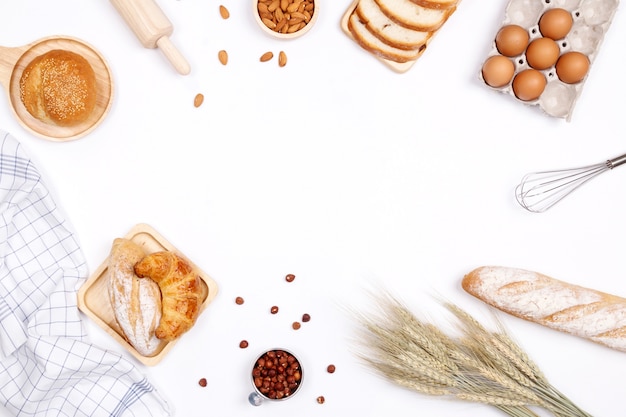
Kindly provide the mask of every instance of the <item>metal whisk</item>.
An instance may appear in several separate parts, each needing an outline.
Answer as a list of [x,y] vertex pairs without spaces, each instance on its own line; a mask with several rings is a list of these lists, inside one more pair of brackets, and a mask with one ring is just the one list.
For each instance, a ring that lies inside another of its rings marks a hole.
[[598,164],[590,165],[582,167],[559,170],[544,171],[531,173],[525,175],[515,190],[516,199],[521,206],[529,211],[538,213],[543,212],[550,208],[585,183],[600,174],[604,172],[626,163],[626,154],[617,157]]

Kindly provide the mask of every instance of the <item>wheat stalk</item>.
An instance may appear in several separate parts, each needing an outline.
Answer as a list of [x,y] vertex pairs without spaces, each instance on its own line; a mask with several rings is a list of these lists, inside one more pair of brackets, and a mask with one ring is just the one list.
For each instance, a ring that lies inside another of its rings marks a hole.
[[359,345],[363,348],[357,355],[378,373],[396,384],[423,394],[452,397],[461,400],[475,402],[495,407],[512,417],[539,417],[531,408],[543,408],[557,417],[591,417],[551,385],[538,367],[500,325],[498,331],[489,330],[468,313],[452,303],[442,302],[443,306],[455,317],[460,335],[451,336],[432,323],[421,320],[396,298],[385,292],[377,294],[375,301],[379,309],[378,314],[369,315],[355,313],[360,331]]

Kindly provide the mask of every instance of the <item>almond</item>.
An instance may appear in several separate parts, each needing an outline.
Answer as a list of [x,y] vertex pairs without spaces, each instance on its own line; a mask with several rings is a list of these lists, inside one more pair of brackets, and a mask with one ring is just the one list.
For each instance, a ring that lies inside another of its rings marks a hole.
[[260,61],[262,62],[266,62],[272,59],[273,57],[273,53],[270,51],[269,51],[265,53],[260,57]]
[[295,23],[297,24],[289,25],[289,26],[287,30],[287,33],[293,33],[299,30],[300,30],[301,27],[300,27],[299,23]]
[[218,53],[218,58],[221,64],[223,65],[227,65],[228,61],[228,55],[227,51],[223,50],[220,50]]
[[194,107],[198,108],[199,107],[201,106],[204,100],[204,98],[203,94],[199,93],[194,97]]
[[267,18],[263,18],[262,20],[263,22],[268,28],[273,29],[276,27],[276,22]]
[[310,14],[308,18],[307,17],[304,13],[295,11],[297,12],[291,12],[291,19],[297,18],[295,19],[301,19],[301,21],[307,21],[309,18],[310,20]]
[[268,6],[268,10],[271,12],[274,12],[279,6],[280,8],[280,0],[273,0]]
[[287,57],[284,51],[281,51],[279,52],[278,63],[280,67],[284,67],[286,65],[287,61]]
[[297,1],[288,5],[288,6],[285,11],[292,13],[298,11],[299,5],[300,7],[300,3],[301,2]]
[[278,32],[282,32],[283,27],[286,27],[288,22],[288,20],[286,19],[283,19],[279,20],[275,28],[274,27],[274,31]]
[[224,19],[228,19],[230,16],[229,10],[225,7],[226,6],[221,5],[219,7],[219,12],[222,18]]

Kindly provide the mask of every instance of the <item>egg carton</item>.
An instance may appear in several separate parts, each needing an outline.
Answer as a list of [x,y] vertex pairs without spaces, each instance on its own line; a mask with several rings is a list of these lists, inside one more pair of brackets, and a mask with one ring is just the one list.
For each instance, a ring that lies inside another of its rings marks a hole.
[[[589,60],[589,70],[583,79],[575,84],[568,84],[561,81],[557,76],[555,66],[542,70],[547,82],[543,92],[537,99],[530,101],[524,101],[517,98],[514,93],[511,80],[507,85],[500,87],[493,87],[484,83],[488,88],[508,94],[527,105],[538,106],[549,116],[570,120],[576,102],[582,90],[585,81],[588,76],[597,53],[619,4],[619,0],[510,0],[505,10],[505,16],[500,27],[514,24],[528,29],[529,43],[542,36],[539,27],[539,20],[544,13],[551,9],[558,8],[565,9],[571,13],[573,21],[572,28],[564,38],[557,41],[561,54],[571,51],[577,51],[586,55]],[[510,58],[515,66],[514,76],[529,67],[524,52],[518,56]],[[499,55],[494,37],[491,51],[486,59],[494,55]],[[484,82],[481,71],[479,77]]]

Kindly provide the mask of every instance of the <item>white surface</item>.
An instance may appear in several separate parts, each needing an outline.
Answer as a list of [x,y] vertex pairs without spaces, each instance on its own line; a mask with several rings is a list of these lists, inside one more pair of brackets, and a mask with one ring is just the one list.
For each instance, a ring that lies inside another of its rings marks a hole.
[[[407,304],[446,323],[431,295],[440,294],[488,320],[487,307],[460,289],[462,275],[479,265],[494,264],[527,268],[570,282],[626,296],[622,233],[626,228],[626,169],[607,172],[544,214],[527,213],[516,204],[512,190],[526,171],[591,164],[625,152],[624,82],[626,13],[619,7],[570,122],[552,118],[481,85],[477,73],[503,16],[506,2],[464,0],[413,69],[397,75],[358,47],[340,30],[339,21],[352,0],[321,1],[321,17],[311,32],[296,41],[277,41],[264,36],[254,22],[248,1],[162,0],[158,2],[176,26],[172,39],[191,63],[192,74],[180,77],[158,50],[143,49],[109,2],[23,0],[0,3],[3,24],[1,45],[18,46],[55,33],[80,37],[98,48],[110,63],[115,81],[115,103],[106,121],[88,137],[69,143],[48,142],[30,135],[15,121],[6,100],[0,102],[0,126],[18,138],[42,171],[77,232],[92,271],[107,255],[113,240],[141,221],[154,227],[216,280],[221,292],[196,325],[158,366],[143,370],[173,404],[178,416],[235,415],[337,415],[348,411],[365,417],[382,415],[493,416],[502,414],[485,406],[427,397],[391,385],[360,365],[352,353],[353,324],[344,307],[370,308],[364,292],[375,282],[402,296]],[[507,316],[499,316],[557,388],[594,416],[619,416],[626,364],[625,354]],[[287,402],[255,408],[247,404],[249,366],[261,349],[280,345],[300,354],[308,377],[301,392]],[[85,319],[94,342],[122,352],[113,340]],[[263,51],[287,52],[288,66],[258,62]],[[289,325],[306,311],[313,319],[296,332]],[[231,57],[226,67],[217,61],[217,51],[226,49]],[[231,18],[223,21],[217,12],[220,3],[229,7]],[[195,93],[204,93],[206,102],[198,109],[192,106]],[[329,362],[338,366],[335,375],[325,373]],[[288,272],[298,276],[290,285],[283,280]],[[282,308],[276,317],[268,313],[272,304]],[[251,342],[248,350],[237,347],[242,338]],[[233,302],[237,295],[247,299],[242,307]],[[203,376],[209,381],[205,389],[197,385]],[[318,394],[326,397],[325,405],[316,404]]]

